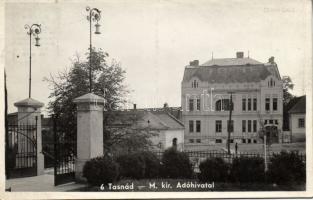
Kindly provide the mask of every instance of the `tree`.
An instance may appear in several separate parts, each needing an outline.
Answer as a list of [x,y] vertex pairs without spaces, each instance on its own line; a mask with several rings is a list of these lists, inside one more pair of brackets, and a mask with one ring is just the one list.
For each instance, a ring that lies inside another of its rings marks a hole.
[[[69,137],[73,140],[76,140],[77,125],[76,110],[76,106],[73,102],[74,99],[87,93],[89,93],[89,64],[88,60],[90,59],[89,53],[87,53],[87,61],[81,61],[80,56],[76,55],[69,70],[65,70],[57,74],[57,76],[50,75],[50,77],[44,79],[50,83],[52,91],[49,97],[51,100],[48,105],[48,108],[51,114],[55,114],[58,119],[58,126],[59,130],[66,134],[65,137]],[[109,63],[109,54],[101,50],[96,50],[93,48],[91,54],[92,64],[92,92],[97,95],[103,97],[105,100],[105,106],[106,114],[104,118],[104,125],[110,124],[110,122],[115,120],[115,113],[114,111],[122,107],[126,102],[125,97],[129,92],[124,83],[125,75],[126,72],[122,69],[121,64],[112,59]],[[112,138],[115,134],[111,130],[104,126],[104,138],[109,145],[113,145]]]
[[[112,122],[112,124],[108,124],[104,127],[106,132],[105,134],[106,138],[104,144],[104,149],[108,152],[120,154],[130,153],[144,151],[150,149],[152,145],[151,137],[158,135],[158,130],[153,130],[155,129],[150,128],[150,121],[146,119],[148,114],[146,111],[133,110],[129,110],[124,112],[116,111],[114,113],[114,119],[118,119],[119,122]],[[112,116],[112,114],[108,114]]]
[[283,87],[283,130],[289,130],[289,115],[288,111],[292,108],[297,101],[297,97],[291,94],[289,90],[293,90],[294,86],[290,77],[288,76],[284,76],[282,77]]
[[283,87],[283,104],[285,105],[289,103],[291,99],[295,98],[293,97],[295,96],[290,93],[290,90],[293,90],[294,84],[292,82],[291,78],[288,76],[284,76],[282,77]]

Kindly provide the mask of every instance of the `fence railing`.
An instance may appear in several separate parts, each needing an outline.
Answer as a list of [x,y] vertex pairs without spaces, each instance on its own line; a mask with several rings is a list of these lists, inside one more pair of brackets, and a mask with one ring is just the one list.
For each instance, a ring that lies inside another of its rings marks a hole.
[[6,166],[7,174],[8,178],[32,176],[37,174],[37,124],[9,124],[6,128],[6,140],[7,144],[6,155]]
[[[232,163],[235,158],[246,157],[253,158],[257,157],[264,158],[264,154],[257,153],[243,152],[232,154],[228,154],[227,152],[219,151],[184,151],[188,156],[193,166],[194,171],[198,172],[199,170],[199,166],[201,162],[208,158],[222,158],[225,162]],[[162,158],[164,151],[153,151],[159,159],[163,159]],[[306,157],[305,153],[298,153],[299,156],[301,160],[305,163],[306,161]],[[270,159],[277,153],[271,152],[267,154],[267,161],[270,162]]]

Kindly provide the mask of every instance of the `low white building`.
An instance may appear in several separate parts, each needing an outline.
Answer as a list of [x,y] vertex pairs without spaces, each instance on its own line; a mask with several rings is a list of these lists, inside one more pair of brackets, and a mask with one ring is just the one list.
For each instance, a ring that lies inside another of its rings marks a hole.
[[297,103],[288,111],[289,115],[289,125],[291,137],[291,142],[305,142],[306,135],[304,134],[306,133],[305,130],[306,122],[305,118],[306,112],[306,96],[302,96],[298,98]]
[[130,127],[139,131],[148,131],[152,136],[150,139],[152,143],[153,150],[158,150],[162,151],[173,146],[176,146],[178,150],[182,151],[184,147],[184,125],[178,119],[165,109],[134,109],[130,110],[120,111],[113,123],[107,125],[111,128],[117,129],[121,129],[121,130],[125,127]]

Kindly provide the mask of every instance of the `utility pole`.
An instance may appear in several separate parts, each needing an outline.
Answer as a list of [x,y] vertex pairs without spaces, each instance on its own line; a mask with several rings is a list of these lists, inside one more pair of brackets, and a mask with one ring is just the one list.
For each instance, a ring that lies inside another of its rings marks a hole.
[[232,96],[233,92],[229,92],[230,94],[229,110],[229,119],[227,128],[228,130],[227,145],[227,147],[228,155],[232,154],[230,152],[230,140],[231,128],[232,122],[231,124],[232,116],[233,104],[232,100]]

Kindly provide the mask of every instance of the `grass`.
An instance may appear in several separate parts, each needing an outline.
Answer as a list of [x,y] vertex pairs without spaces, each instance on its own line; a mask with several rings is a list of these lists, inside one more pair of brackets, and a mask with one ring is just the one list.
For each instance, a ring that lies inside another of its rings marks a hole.
[[[138,180],[122,179],[113,185],[129,185],[133,184],[134,188],[129,190],[125,189],[116,190],[110,189],[108,185],[106,185],[102,188],[93,186],[89,186],[75,190],[76,191],[84,191],[89,192],[87,191],[118,192],[178,192],[201,192],[224,191],[305,191],[305,184],[280,185],[280,186],[274,184],[262,183],[238,183],[218,182],[214,182],[214,188],[178,188],[176,187],[179,182],[181,184],[190,182],[195,183],[199,183],[198,179],[144,179]],[[152,187],[149,188],[149,184],[152,184],[155,183],[156,188]],[[166,182],[168,187],[162,187],[162,182],[164,186]],[[207,183],[212,186],[212,181]]]

